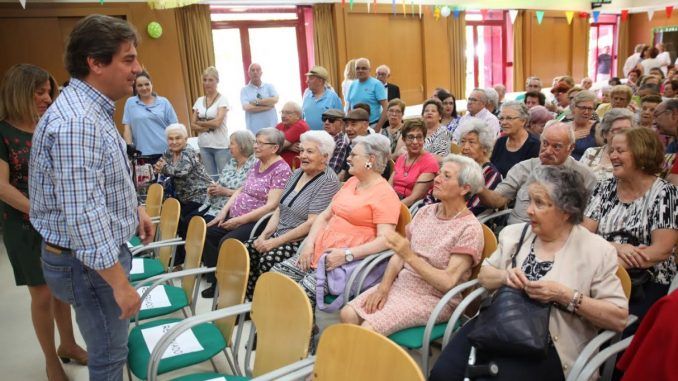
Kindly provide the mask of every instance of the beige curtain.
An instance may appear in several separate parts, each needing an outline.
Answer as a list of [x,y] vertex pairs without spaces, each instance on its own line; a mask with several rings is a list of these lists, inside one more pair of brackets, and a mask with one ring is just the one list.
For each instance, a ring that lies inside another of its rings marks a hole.
[[333,12],[333,4],[327,3],[325,4],[317,4],[313,5],[314,41],[315,63],[326,68],[330,74],[329,82],[335,89],[338,94],[341,90],[341,84],[339,80],[339,70],[336,52],[337,40],[335,32]]
[[523,34],[524,27],[523,23],[525,12],[526,11],[520,10],[517,15],[513,25],[514,43],[513,75],[513,83],[514,91],[519,91],[524,90],[524,84],[526,79],[524,67]]
[[192,5],[176,9],[176,19],[178,31],[180,56],[183,63],[183,76],[187,91],[188,109],[191,110],[193,103],[203,93],[202,84],[202,74],[205,68],[215,64],[215,59],[210,14],[209,5]]
[[617,49],[617,67],[616,76],[621,78],[624,77],[623,69],[625,62],[626,58],[631,55],[631,50],[629,46],[629,21],[628,19],[625,21],[621,21],[619,24],[618,42]]
[[466,47],[466,33],[465,12],[460,12],[458,17],[448,17],[449,22],[448,35],[450,43],[450,53],[451,77],[450,90],[458,99],[466,97],[466,59],[465,55]]

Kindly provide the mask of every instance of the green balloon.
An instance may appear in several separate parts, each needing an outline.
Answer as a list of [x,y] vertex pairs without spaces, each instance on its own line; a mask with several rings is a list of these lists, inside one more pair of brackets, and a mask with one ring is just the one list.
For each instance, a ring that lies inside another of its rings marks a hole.
[[152,38],[156,39],[161,37],[163,30],[162,31],[162,26],[157,22],[153,21],[148,24],[147,29],[148,35]]

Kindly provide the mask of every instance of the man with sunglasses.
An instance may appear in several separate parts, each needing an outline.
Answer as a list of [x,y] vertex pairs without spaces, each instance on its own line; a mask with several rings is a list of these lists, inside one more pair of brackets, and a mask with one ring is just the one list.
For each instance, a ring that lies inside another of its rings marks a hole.
[[528,186],[531,182],[531,177],[537,168],[543,166],[565,166],[573,169],[581,175],[588,190],[592,191],[597,181],[592,172],[583,164],[573,159],[570,155],[574,148],[575,138],[573,129],[567,124],[559,122],[544,127],[541,139],[539,157],[522,161],[511,168],[502,182],[492,191],[484,187],[478,194],[481,204],[489,207],[502,209],[508,207],[510,203],[515,202],[507,224],[513,224],[523,222],[529,222],[527,211],[530,201],[528,193]]
[[333,169],[335,173],[339,174],[346,160],[350,147],[350,141],[345,132],[344,131],[344,112],[339,109],[329,109],[322,114],[323,129],[334,138],[335,144],[335,148],[332,156],[329,161],[328,165]]

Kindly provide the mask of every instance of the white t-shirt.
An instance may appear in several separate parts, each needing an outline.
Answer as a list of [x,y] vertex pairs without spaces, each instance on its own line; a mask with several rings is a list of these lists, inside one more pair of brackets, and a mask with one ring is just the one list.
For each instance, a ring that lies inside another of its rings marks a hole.
[[648,58],[641,61],[640,64],[642,66],[643,70],[643,74],[645,75],[649,74],[649,71],[654,68],[661,68],[662,64],[657,58]]
[[[198,133],[198,146],[204,148],[228,148],[229,143],[227,126],[226,123],[227,119],[225,116],[222,123],[218,128],[211,131]],[[209,120],[216,118],[219,109],[222,108],[230,109],[228,101],[224,95],[220,94],[216,100],[208,107],[204,96],[198,98],[193,106],[193,110],[197,111],[198,115],[198,118],[203,118]]]
[[660,67],[664,75],[668,74],[667,73],[667,66],[671,64],[671,60],[670,53],[666,51],[665,52],[659,53],[656,58],[660,63],[661,65]]

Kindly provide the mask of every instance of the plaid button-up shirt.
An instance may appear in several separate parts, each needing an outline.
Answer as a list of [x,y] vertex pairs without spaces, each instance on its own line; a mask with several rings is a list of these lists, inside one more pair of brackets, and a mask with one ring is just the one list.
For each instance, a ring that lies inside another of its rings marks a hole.
[[337,174],[341,171],[343,167],[350,149],[350,141],[344,132],[341,132],[334,137],[335,143],[335,148],[332,156],[328,164]]
[[115,107],[114,102],[85,82],[72,78],[70,83],[43,116],[37,126],[33,137],[29,173],[30,218],[33,225],[47,243],[71,249],[78,260],[88,267],[97,270],[111,267],[117,262],[120,245],[126,242],[134,233],[138,224],[137,201],[129,164],[127,160],[125,143],[116,129],[113,117]]

